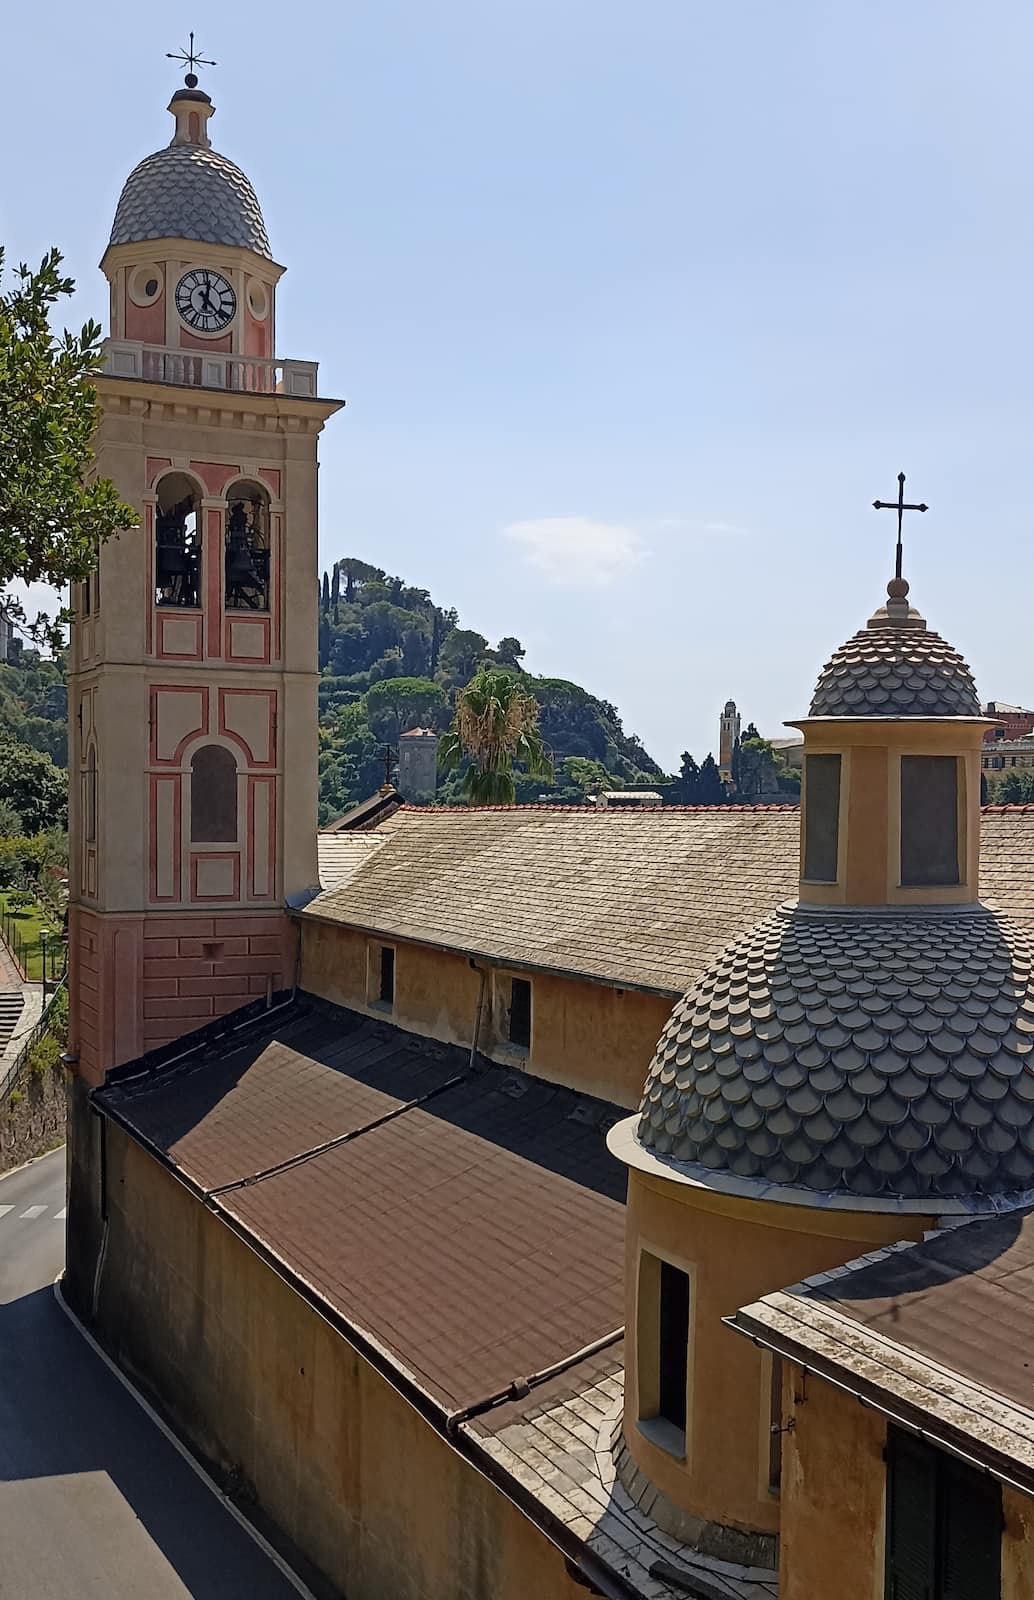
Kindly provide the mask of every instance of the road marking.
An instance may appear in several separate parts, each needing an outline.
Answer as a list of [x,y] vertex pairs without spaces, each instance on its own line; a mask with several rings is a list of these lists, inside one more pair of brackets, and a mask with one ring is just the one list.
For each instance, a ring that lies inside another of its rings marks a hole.
[[54,1220],[64,1220],[66,1217],[66,1208],[63,1208],[55,1214]]
[[34,1219],[42,1215],[47,1209],[47,1205],[32,1205],[20,1214],[20,1220],[30,1219]]
[[1,1218],[14,1209],[14,1205],[9,1204],[0,1206],[0,1218]]

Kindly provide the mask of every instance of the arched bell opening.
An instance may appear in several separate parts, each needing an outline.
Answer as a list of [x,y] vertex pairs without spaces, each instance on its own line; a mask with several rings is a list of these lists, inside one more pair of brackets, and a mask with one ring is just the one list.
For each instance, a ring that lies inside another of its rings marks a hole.
[[158,606],[196,608],[200,605],[201,528],[199,509],[201,492],[193,479],[180,471],[164,475],[158,484],[155,514],[155,601]]
[[228,610],[268,611],[269,607],[270,581],[270,497],[263,485],[251,480],[240,480],[227,489],[225,521],[225,604]]

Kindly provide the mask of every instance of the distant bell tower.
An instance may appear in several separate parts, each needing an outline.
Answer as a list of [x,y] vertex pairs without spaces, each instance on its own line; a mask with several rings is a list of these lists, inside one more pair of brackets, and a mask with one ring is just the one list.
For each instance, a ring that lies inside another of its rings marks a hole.
[[734,701],[728,700],[720,717],[719,760],[719,771],[723,779],[732,779],[732,759],[735,746],[740,736],[741,726],[741,718]]
[[138,164],[124,184],[102,268],[110,284],[110,335],[98,388],[102,413],[95,444],[98,469],[139,512],[139,527],[104,545],[94,577],[75,588],[70,660],[70,1050],[87,1085],[101,1082],[106,1071],[294,980],[295,940],[284,906],[316,886],[317,677],[317,440],[340,402],[317,398],[317,364],[276,357],[274,298],[283,269],[272,258],[262,213],[248,177],[210,144],[211,101],[191,71],[168,105],[175,124],[170,143]]

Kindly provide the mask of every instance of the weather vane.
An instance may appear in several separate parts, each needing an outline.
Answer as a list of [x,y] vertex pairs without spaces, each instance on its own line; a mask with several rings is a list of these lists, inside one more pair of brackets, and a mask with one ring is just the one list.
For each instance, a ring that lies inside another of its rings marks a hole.
[[216,66],[216,62],[203,57],[199,51],[195,51],[194,41],[195,35],[192,29],[189,35],[189,48],[175,53],[167,52],[167,58],[186,64],[188,70],[185,76],[185,83],[188,88],[196,88],[198,81],[194,68],[201,65],[208,66]]
[[878,499],[873,502],[874,509],[891,509],[897,511],[897,536],[895,578],[900,581],[902,577],[902,531],[903,513],[907,510],[924,513],[929,509],[925,503],[905,503],[904,498],[905,475],[902,471],[898,476],[898,499],[894,502],[884,502]]

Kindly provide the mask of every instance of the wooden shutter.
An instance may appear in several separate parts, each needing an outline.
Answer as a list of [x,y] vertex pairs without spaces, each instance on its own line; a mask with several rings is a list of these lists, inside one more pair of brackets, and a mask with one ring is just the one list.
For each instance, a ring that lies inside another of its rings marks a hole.
[[936,1513],[936,1452],[907,1433],[890,1428],[888,1432],[887,1465],[887,1555],[886,1590],[887,1600],[937,1600],[935,1589]]
[[940,1467],[939,1541],[941,1560],[940,1586],[937,1600],[1001,1600],[1001,1548],[1002,1516],[1001,1489],[998,1482],[950,1457],[942,1456]]

